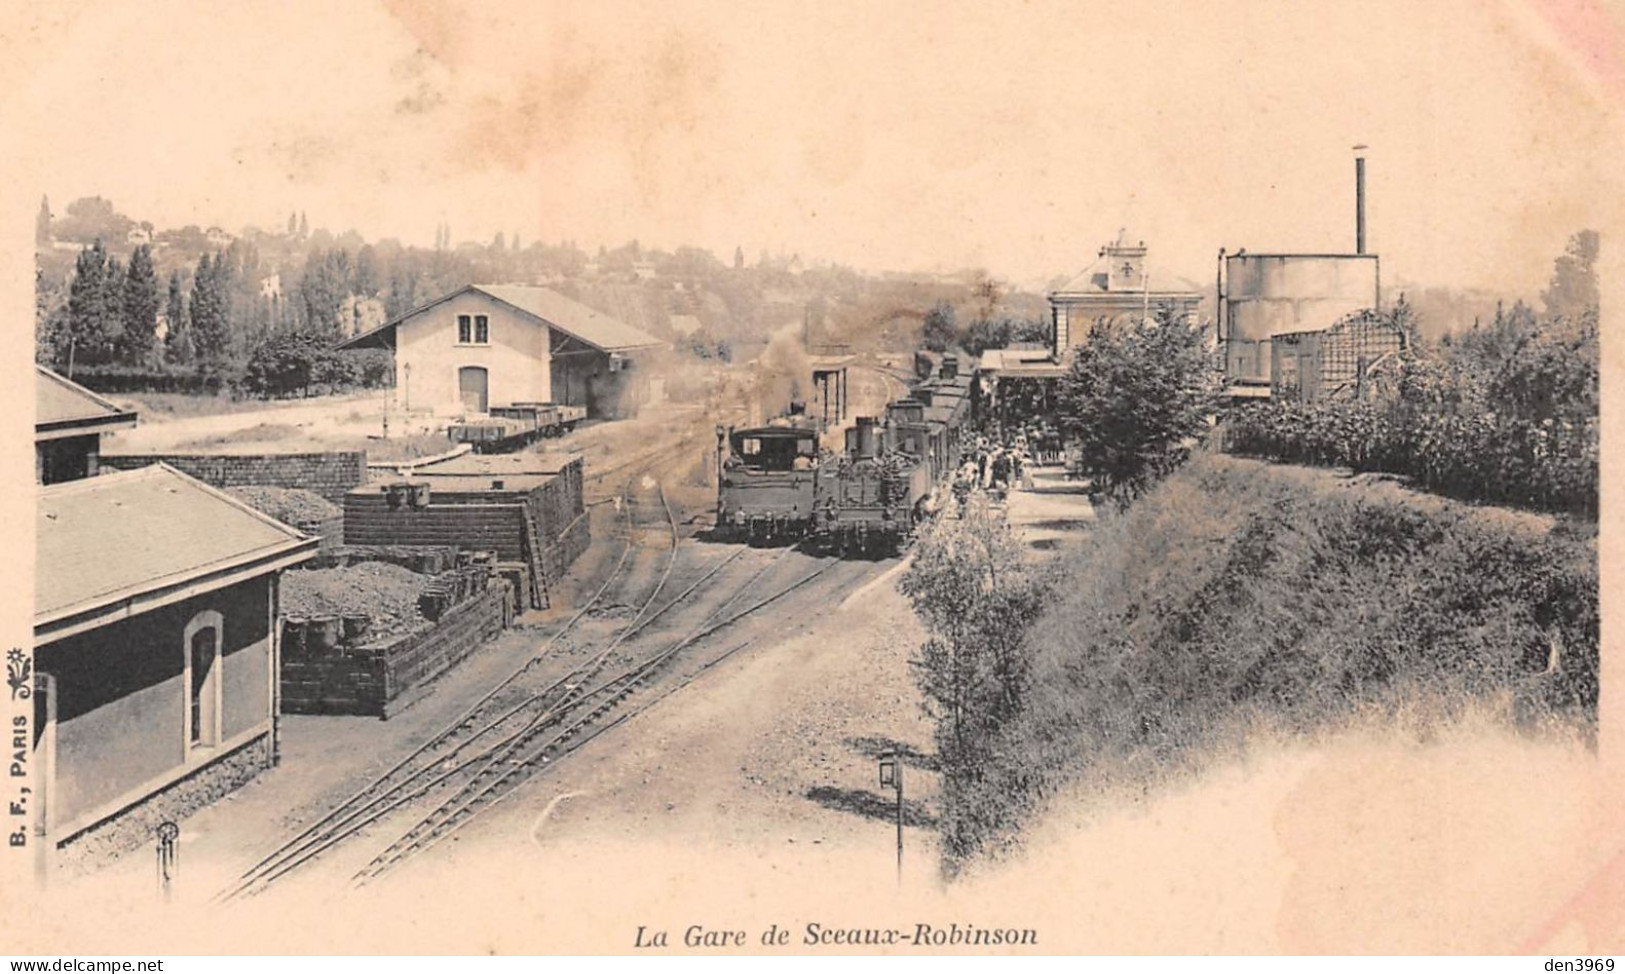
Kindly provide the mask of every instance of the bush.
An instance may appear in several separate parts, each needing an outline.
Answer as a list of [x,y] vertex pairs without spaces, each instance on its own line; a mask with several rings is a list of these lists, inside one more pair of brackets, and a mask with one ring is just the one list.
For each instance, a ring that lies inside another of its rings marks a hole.
[[1407,476],[1416,486],[1457,498],[1597,517],[1598,503],[1599,426],[1598,417],[1599,344],[1596,307],[1572,316],[1538,316],[1520,303],[1508,311],[1499,309],[1492,324],[1444,341],[1436,357],[1404,356],[1372,381],[1373,396],[1362,400],[1276,401],[1240,406],[1227,420],[1223,443],[1233,452],[1292,462],[1346,466]]
[[193,368],[169,366],[132,366],[106,364],[102,365],[76,367],[73,371],[72,380],[95,392],[111,394],[150,393],[175,393],[193,395],[218,395],[230,391],[236,380],[235,376],[229,373],[211,372],[205,373]]
[[1007,814],[1001,799],[1011,797],[1007,792],[987,787],[990,772],[1002,763],[995,743],[1001,729],[1020,714],[1030,685],[1028,651],[1022,636],[1043,603],[1045,584],[1021,564],[1022,544],[981,493],[973,494],[961,518],[944,518],[925,528],[915,547],[911,564],[900,585],[930,634],[911,662],[929,714],[935,719],[935,735],[944,799],[940,833],[950,866],[973,853],[992,822]]
[[249,360],[244,379],[244,386],[254,394],[269,396],[309,395],[314,388],[334,391],[361,386],[374,388],[391,385],[393,381],[393,356],[386,350],[336,350],[323,339],[308,333],[293,333],[269,336],[255,348]]
[[965,831],[944,844],[948,855],[1007,849],[1019,842],[1019,829],[1048,796],[1100,776],[1146,783],[1199,763],[1229,732],[1262,725],[1287,734],[1308,734],[1369,710],[1447,720],[1469,706],[1489,708],[1506,722],[1594,734],[1598,696],[1598,581],[1594,526],[1524,514],[1478,511],[1380,484],[1357,490],[1329,486],[1313,474],[1202,454],[1119,517],[1110,518],[1058,571],[1067,581],[1024,638],[1024,705],[997,728],[984,748],[992,756],[981,776],[967,776],[945,793],[945,819]]

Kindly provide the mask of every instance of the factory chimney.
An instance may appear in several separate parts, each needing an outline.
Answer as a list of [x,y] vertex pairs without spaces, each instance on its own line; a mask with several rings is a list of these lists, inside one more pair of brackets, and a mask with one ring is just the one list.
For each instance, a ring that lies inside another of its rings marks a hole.
[[1366,254],[1365,170],[1365,158],[1366,144],[1355,145],[1356,223],[1356,254]]

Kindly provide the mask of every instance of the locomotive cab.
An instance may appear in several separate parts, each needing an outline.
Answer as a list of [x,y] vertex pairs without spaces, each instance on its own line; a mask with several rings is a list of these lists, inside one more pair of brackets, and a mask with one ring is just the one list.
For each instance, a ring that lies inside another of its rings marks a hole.
[[815,504],[819,436],[814,428],[786,424],[727,431],[728,456],[721,465],[719,483],[718,528],[721,533],[753,541],[789,540],[803,536],[811,527]]
[[765,427],[752,429],[730,431],[729,440],[731,462],[728,466],[738,466],[755,471],[788,471],[796,469],[808,469],[817,458],[818,447],[816,434],[810,430],[793,427]]

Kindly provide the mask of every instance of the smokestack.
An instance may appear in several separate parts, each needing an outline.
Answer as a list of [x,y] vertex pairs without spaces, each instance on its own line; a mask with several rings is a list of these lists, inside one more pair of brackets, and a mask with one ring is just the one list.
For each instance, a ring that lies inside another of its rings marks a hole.
[[1356,254],[1366,254],[1365,172],[1365,151],[1368,147],[1362,144],[1355,146],[1356,202]]

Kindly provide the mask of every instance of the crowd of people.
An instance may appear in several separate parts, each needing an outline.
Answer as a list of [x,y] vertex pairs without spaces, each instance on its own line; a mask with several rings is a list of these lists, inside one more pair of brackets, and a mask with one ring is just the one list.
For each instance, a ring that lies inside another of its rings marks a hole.
[[986,490],[1000,497],[1013,487],[1031,488],[1031,466],[1058,463],[1062,458],[1061,439],[1058,432],[1042,424],[1032,424],[1009,431],[994,430],[988,434],[977,435],[974,442],[965,449],[963,462],[954,477],[953,492],[961,506],[973,490]]

